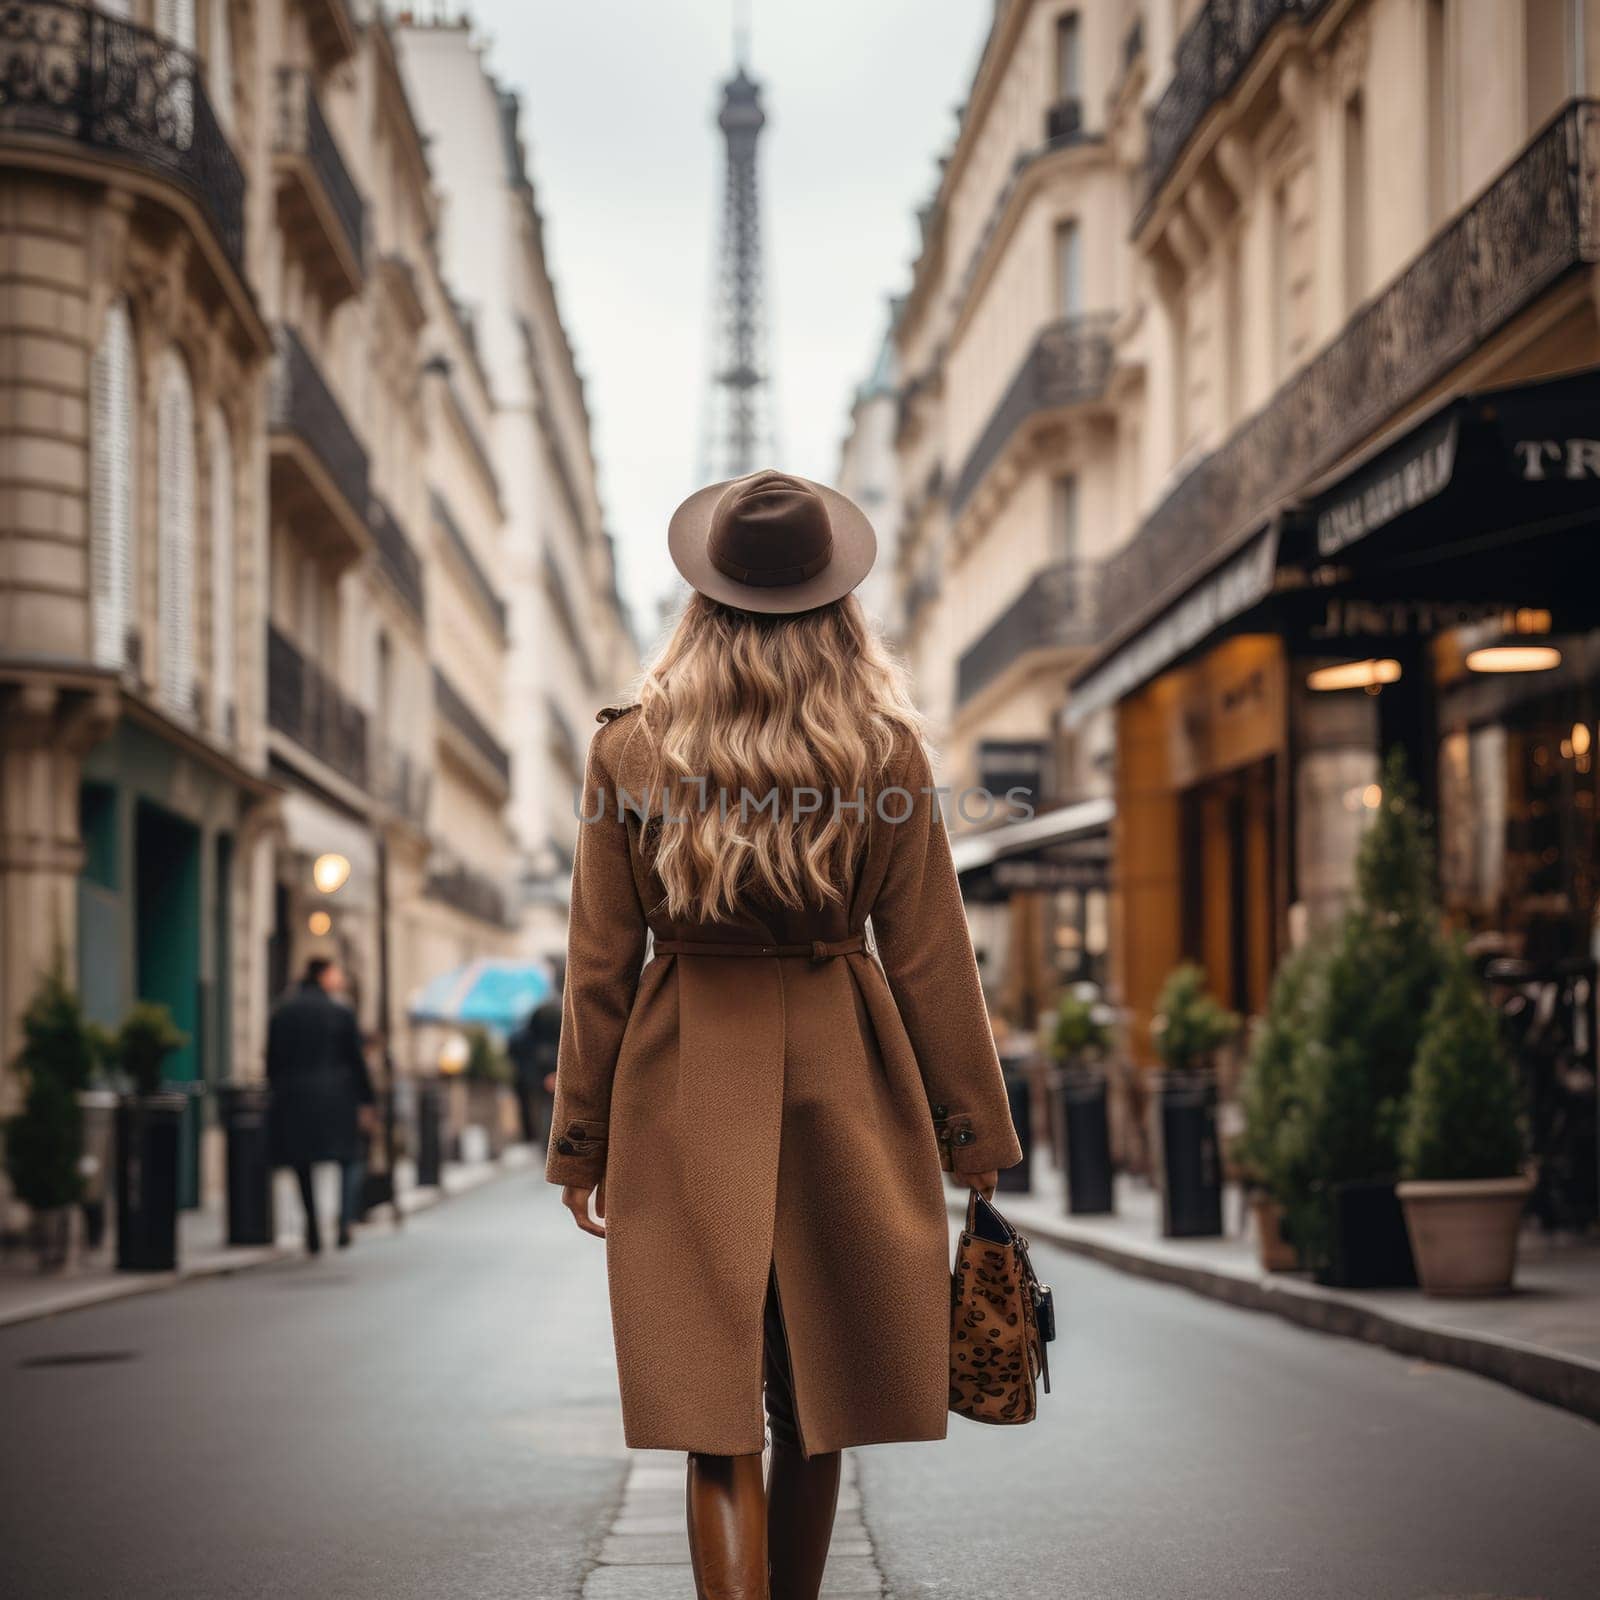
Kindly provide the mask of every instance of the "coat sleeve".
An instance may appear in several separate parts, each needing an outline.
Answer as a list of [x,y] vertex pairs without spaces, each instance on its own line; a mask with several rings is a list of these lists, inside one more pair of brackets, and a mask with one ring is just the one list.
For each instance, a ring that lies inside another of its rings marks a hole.
[[957,1173],[984,1172],[1013,1166],[1021,1159],[946,832],[927,757],[918,743],[913,747],[898,783],[904,793],[884,792],[880,814],[890,819],[906,811],[905,821],[890,824],[892,838],[886,875],[870,916],[879,957],[920,1069],[945,1169]]
[[557,1066],[557,1082],[546,1176],[554,1184],[595,1186],[604,1175],[612,1080],[643,964],[647,927],[632,870],[626,825],[619,814],[616,789],[606,772],[597,747],[609,732],[603,727],[591,744],[575,853],[570,900],[568,953]]

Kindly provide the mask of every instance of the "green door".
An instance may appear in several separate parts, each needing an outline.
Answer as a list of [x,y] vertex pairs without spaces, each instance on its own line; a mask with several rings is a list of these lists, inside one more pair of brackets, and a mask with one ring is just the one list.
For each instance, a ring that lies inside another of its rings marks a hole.
[[[178,1028],[188,1037],[185,1046],[167,1060],[166,1078],[176,1084],[196,1083],[202,1078],[200,986],[201,930],[201,833],[197,827],[155,805],[140,801],[136,818],[134,893],[137,998],[167,1005]],[[199,1204],[199,1152],[200,1102],[194,1097],[187,1110],[180,1148],[179,1203],[186,1208]]]

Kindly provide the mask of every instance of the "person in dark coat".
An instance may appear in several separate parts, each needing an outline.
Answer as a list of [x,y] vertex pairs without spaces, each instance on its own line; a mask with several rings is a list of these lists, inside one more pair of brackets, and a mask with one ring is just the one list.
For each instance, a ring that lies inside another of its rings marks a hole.
[[555,984],[552,994],[528,1014],[507,1041],[507,1050],[513,1065],[524,1141],[537,1148],[544,1148],[549,1136],[559,1050],[563,1001],[564,961],[553,962]]
[[354,1012],[337,998],[346,990],[345,974],[337,963],[325,958],[312,958],[297,989],[277,1006],[269,1023],[266,1070],[272,1091],[270,1130],[273,1164],[294,1169],[305,1209],[306,1250],[315,1255],[321,1247],[313,1184],[313,1164],[329,1161],[338,1163],[342,1171],[338,1244],[349,1245],[364,1168],[364,1146],[375,1119],[375,1098]]

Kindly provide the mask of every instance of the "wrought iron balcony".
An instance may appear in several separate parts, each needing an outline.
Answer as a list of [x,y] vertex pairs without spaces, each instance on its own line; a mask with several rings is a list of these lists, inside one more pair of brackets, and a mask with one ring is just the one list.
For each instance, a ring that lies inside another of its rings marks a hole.
[[335,293],[356,294],[360,289],[365,269],[365,205],[324,116],[311,74],[303,69],[281,65],[276,76],[276,116],[273,140],[274,164],[279,176],[279,203],[287,228],[306,240],[302,254]]
[[358,787],[367,788],[369,777],[367,715],[342,694],[331,679],[283,633],[268,625],[268,723]]
[[507,895],[501,885],[487,875],[460,864],[430,871],[425,883],[425,893],[429,897],[484,922],[504,927],[509,923]]
[[371,777],[371,791],[376,798],[398,816],[420,827],[425,826],[432,776],[421,763],[382,736],[374,733],[369,754],[369,769]]
[[1355,314],[1340,335],[1184,478],[1105,569],[1099,609],[1105,619],[1130,619],[1163,593],[1178,592],[1231,541],[1268,516],[1272,507],[1368,438],[1401,407],[1422,394],[1567,272],[1600,259],[1600,101],[1574,101],[1552,120],[1482,194],[1439,233],[1406,270]]
[[1037,414],[1099,399],[1103,395],[1111,367],[1112,355],[1110,332],[1113,320],[1111,313],[1096,313],[1063,319],[1042,329],[959,471],[950,498],[951,516],[958,515],[1016,434]]
[[194,55],[149,30],[90,6],[51,0],[15,0],[0,7],[0,143],[67,143],[157,175],[195,199],[228,259],[238,270],[244,257],[244,175],[206,94],[201,68]]
[[1093,610],[1094,568],[1085,562],[1069,561],[1039,569],[1017,597],[957,661],[957,704],[964,704],[1026,655],[1035,651],[1080,648],[1086,650],[1094,643]]
[[1148,116],[1148,133],[1145,212],[1174,169],[1189,141],[1213,106],[1231,92],[1276,24],[1288,18],[1310,21],[1328,4],[1328,0],[1207,0],[1182,34],[1175,51],[1172,78]]
[[370,502],[370,523],[374,534],[381,569],[414,615],[420,620],[425,616],[425,596],[422,564],[418,553],[386,502],[374,495]]
[[508,607],[465,538],[444,500],[435,492],[430,495],[431,513],[436,524],[443,533],[447,544],[465,572],[469,586],[480,605],[493,620],[502,639],[506,637],[508,629]]
[[349,562],[369,549],[373,537],[368,525],[369,467],[367,454],[309,351],[292,328],[281,324],[275,331],[275,360],[269,396],[269,424],[272,452],[271,489],[275,506],[298,521],[310,539],[327,549],[330,534],[339,555]]
[[1047,108],[1045,118],[1045,139],[1050,145],[1070,143],[1085,135],[1082,100],[1074,96],[1058,100]]
[[511,771],[510,753],[498,742],[461,695],[439,669],[434,667],[435,705],[440,718],[465,744],[475,757],[483,762],[503,786],[509,786]]

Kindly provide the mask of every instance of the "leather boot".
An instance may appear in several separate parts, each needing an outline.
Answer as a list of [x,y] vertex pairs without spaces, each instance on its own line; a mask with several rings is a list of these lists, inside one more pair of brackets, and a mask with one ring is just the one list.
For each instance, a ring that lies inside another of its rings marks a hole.
[[760,1455],[721,1456],[691,1453],[688,1457],[686,1504],[689,1541],[697,1600],[769,1600],[766,1503]]
[[767,1536],[771,1581],[771,1600],[817,1600],[829,1551],[840,1482],[841,1452],[819,1454],[806,1459],[798,1448],[774,1436],[767,1485]]

